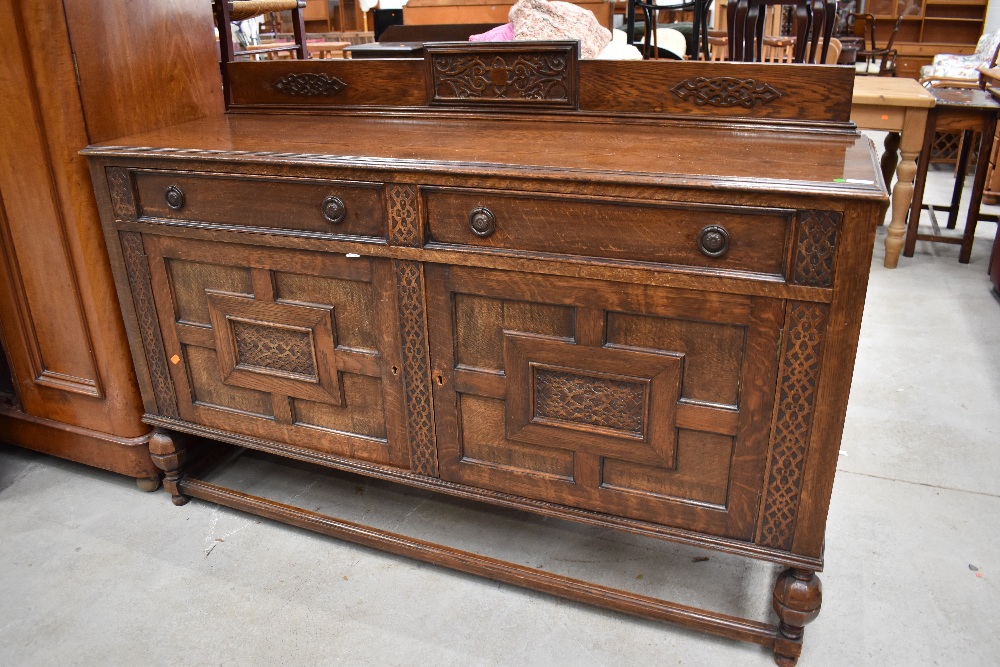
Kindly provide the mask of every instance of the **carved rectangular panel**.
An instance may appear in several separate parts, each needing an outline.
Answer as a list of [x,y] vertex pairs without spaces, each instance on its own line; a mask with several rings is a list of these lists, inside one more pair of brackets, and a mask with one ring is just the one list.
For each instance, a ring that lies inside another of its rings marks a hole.
[[391,264],[383,260],[287,250],[254,248],[148,235],[151,277],[172,387],[176,387],[179,418],[236,434],[293,445],[326,456],[347,458],[406,468],[412,467],[402,401],[401,366]]
[[334,309],[269,302],[205,290],[205,298],[208,303],[219,361],[224,383],[254,389],[277,391],[289,396],[337,405],[344,404],[338,375],[334,370],[337,365],[333,325]]
[[757,490],[762,483],[770,423],[754,415],[771,415],[781,301],[716,293],[710,297],[682,290],[458,267],[427,267],[432,356],[441,380],[434,383],[440,471],[442,479],[669,525],[746,539],[752,537],[757,511]]
[[577,42],[496,42],[463,44],[453,43],[426,44],[425,50],[429,71],[432,105],[575,109],[577,105],[577,66],[579,46]]
[[675,410],[679,395],[681,357],[669,355],[610,348],[597,349],[568,342],[548,340],[504,332],[505,371],[507,378],[507,438],[552,447],[560,447],[672,468],[675,454]]

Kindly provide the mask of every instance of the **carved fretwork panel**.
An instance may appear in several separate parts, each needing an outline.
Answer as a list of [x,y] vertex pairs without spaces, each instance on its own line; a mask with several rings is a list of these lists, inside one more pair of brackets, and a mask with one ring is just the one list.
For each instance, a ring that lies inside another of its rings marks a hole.
[[[757,489],[762,485],[770,424],[757,416],[762,408],[769,415],[777,364],[776,353],[782,310],[780,301],[732,295],[715,295],[709,300],[687,291],[456,267],[428,266],[428,292],[435,375],[434,388],[441,477],[447,480],[746,540],[753,536],[757,507]],[[765,381],[746,382],[751,373]]]
[[406,184],[388,184],[387,189],[387,198],[389,209],[388,215],[389,223],[389,239],[391,243],[398,245],[418,247],[422,244],[421,232],[418,214],[417,186]]
[[141,337],[158,409],[165,416],[174,417],[178,415],[177,402],[169,373],[154,302],[153,294],[141,236],[131,232],[121,232],[120,237],[125,267],[128,275],[134,307],[139,324]]
[[799,285],[828,288],[833,286],[837,234],[843,217],[840,212],[817,210],[803,210],[798,212],[795,253],[792,268],[792,282]]
[[132,181],[128,170],[120,167],[109,167],[106,171],[108,186],[113,208],[116,218],[123,220],[132,221],[136,219],[136,207]]
[[491,43],[484,50],[484,45],[428,44],[425,48],[430,67],[431,87],[431,104],[440,105],[550,108],[574,109],[577,105],[577,74],[578,44],[569,42],[512,42],[508,43]]
[[151,276],[172,386],[176,388],[179,418],[217,429],[310,450],[321,456],[344,457],[400,467],[411,467],[404,421],[391,414],[403,410],[398,337],[393,295],[395,288],[389,261],[274,249],[250,249],[235,245],[148,236]]
[[775,431],[772,436],[772,445],[758,541],[761,545],[791,550],[806,456],[812,431],[812,422],[821,367],[823,337],[829,307],[824,304],[793,302],[788,305],[784,348],[782,357]]
[[394,261],[399,319],[401,330],[404,385],[406,390],[406,412],[413,468],[415,472],[431,476],[437,476],[437,454],[434,443],[434,430],[430,387],[431,383],[428,354],[427,321],[424,297],[424,281],[421,265],[415,262]]

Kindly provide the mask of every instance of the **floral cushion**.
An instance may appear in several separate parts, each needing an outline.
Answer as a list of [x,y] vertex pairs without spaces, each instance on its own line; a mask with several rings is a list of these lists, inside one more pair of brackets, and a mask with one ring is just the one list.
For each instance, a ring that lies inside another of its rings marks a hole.
[[980,63],[976,63],[976,66],[968,67],[950,66],[928,65],[921,67],[920,74],[921,78],[944,78],[967,79],[974,81],[978,81],[979,73],[977,68]]
[[932,64],[921,68],[921,78],[932,77],[963,78],[977,80],[979,75],[976,67],[983,65],[988,66],[1000,43],[1000,29],[982,35],[977,44],[976,52],[972,55],[942,54],[935,55]]

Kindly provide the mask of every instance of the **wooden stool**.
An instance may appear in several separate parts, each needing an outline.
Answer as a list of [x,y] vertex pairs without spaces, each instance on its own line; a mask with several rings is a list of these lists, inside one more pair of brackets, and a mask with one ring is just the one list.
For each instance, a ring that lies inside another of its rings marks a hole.
[[[1000,106],[989,93],[978,89],[930,88],[937,104],[929,112],[909,216],[903,253],[907,257],[913,256],[917,239],[961,245],[959,263],[969,263],[977,223],[982,217],[979,211],[981,205]],[[929,165],[931,148],[935,131],[963,132],[963,141],[956,172],[956,181],[950,206],[923,205],[923,194]],[[964,233],[961,237],[944,236],[940,234],[936,224],[935,209],[949,212],[947,228],[953,229],[956,224],[974,131],[982,131],[982,140]],[[929,209],[935,233],[922,234],[918,231],[920,215],[922,208]]]

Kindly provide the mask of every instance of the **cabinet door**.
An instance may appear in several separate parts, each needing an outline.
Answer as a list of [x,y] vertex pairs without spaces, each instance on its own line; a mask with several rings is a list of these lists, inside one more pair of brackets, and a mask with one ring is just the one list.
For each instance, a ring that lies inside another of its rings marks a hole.
[[443,479],[546,501],[730,537],[752,537],[769,437],[783,301],[765,298],[454,267],[428,267],[428,305],[440,470]]
[[[399,377],[400,365],[393,278],[387,261],[333,254],[263,248],[144,235],[143,240],[169,374],[176,392],[176,413],[180,419],[235,433],[287,444],[319,453],[409,468]],[[170,413],[170,401],[157,398],[161,413]]]

